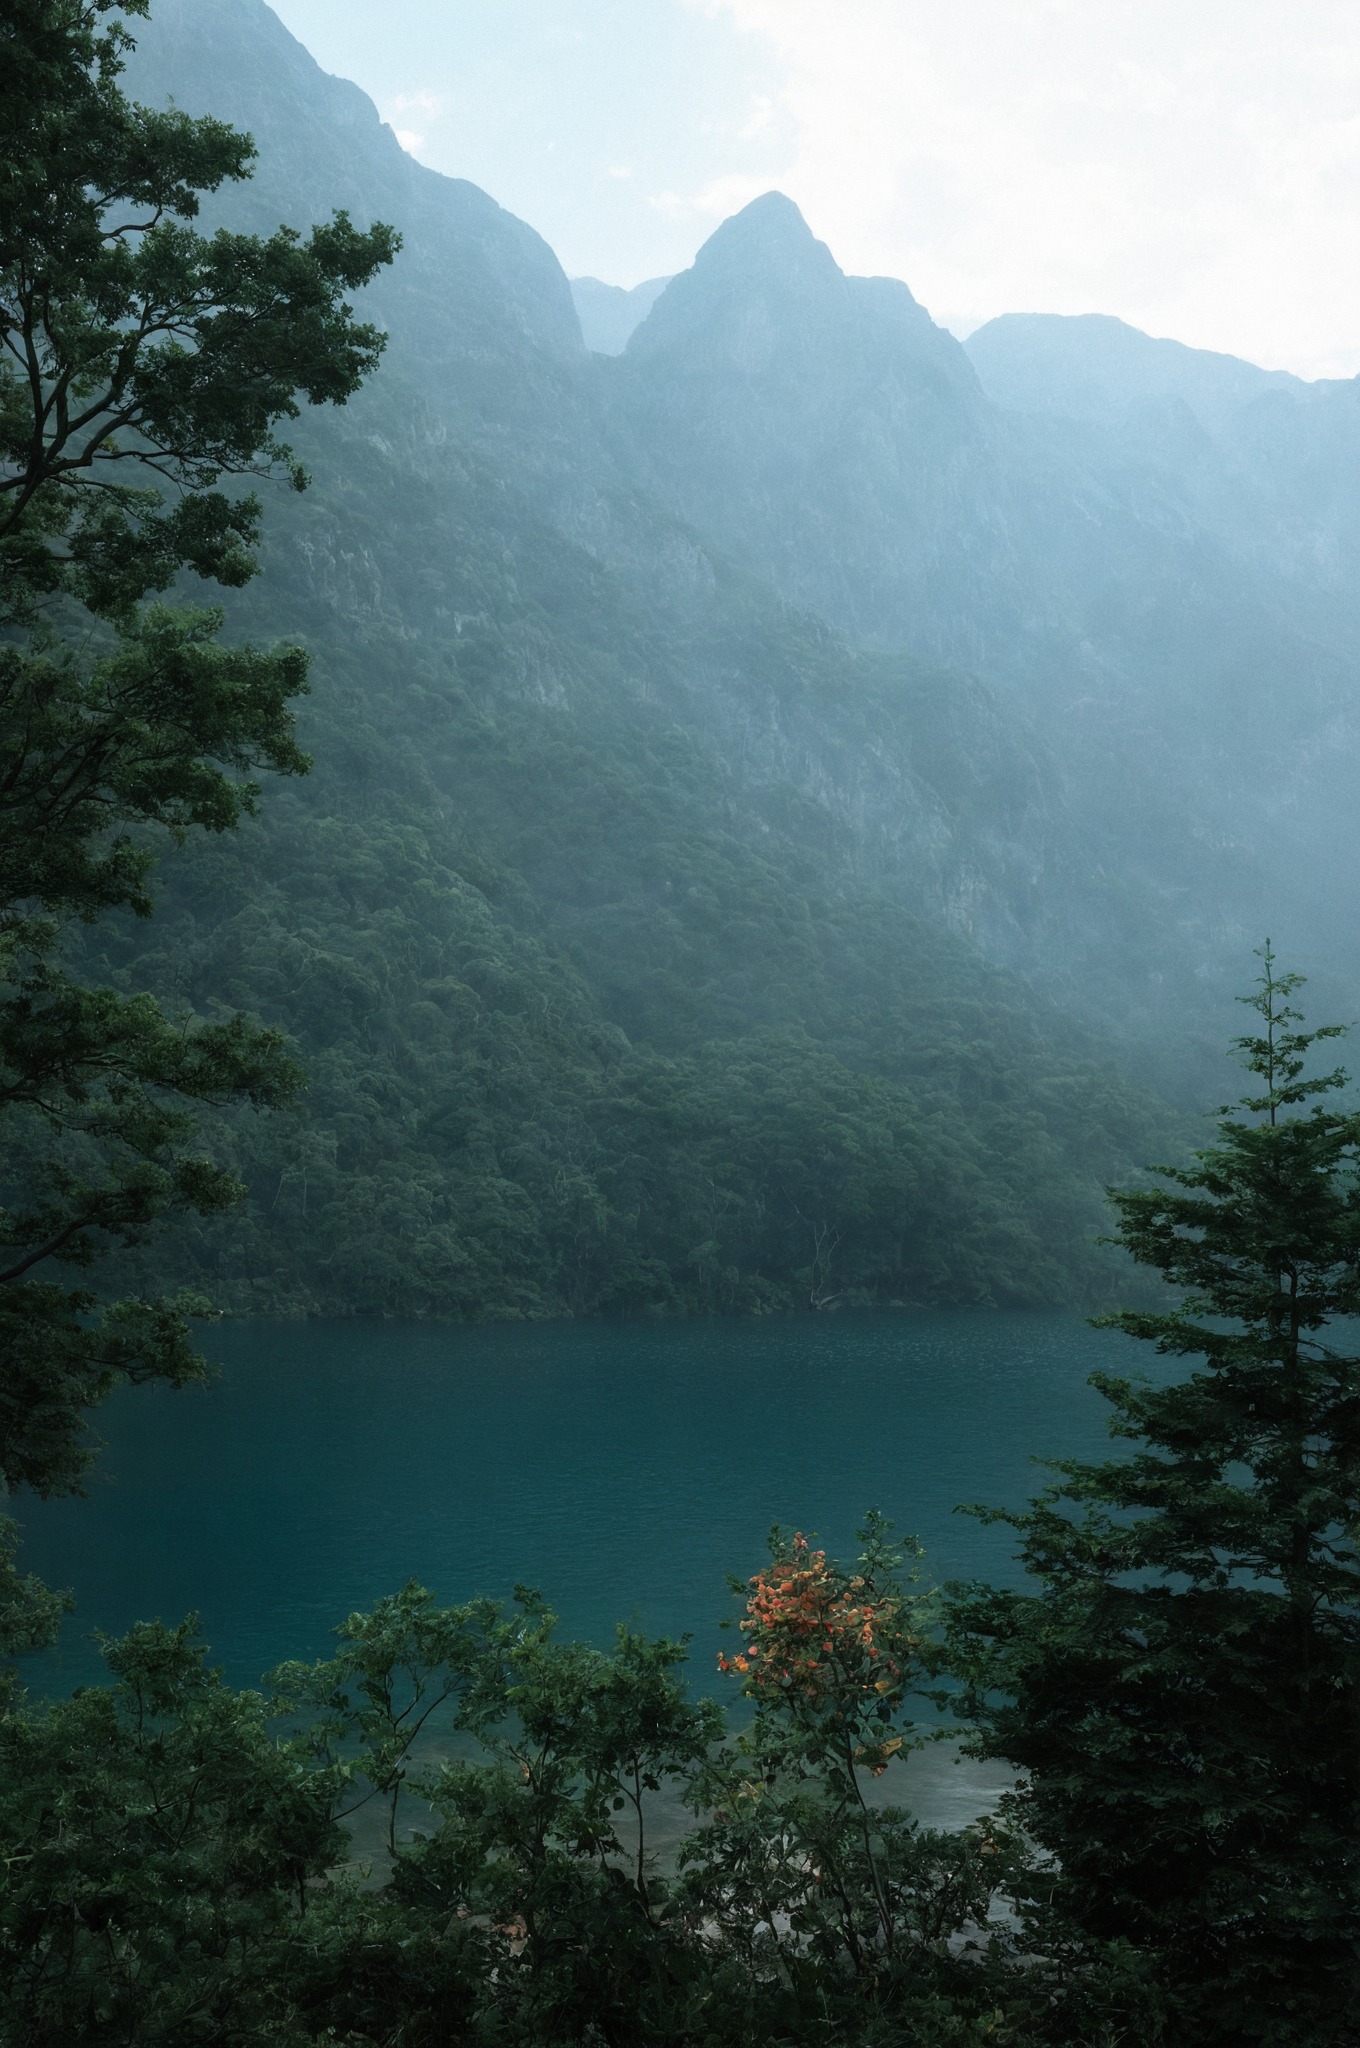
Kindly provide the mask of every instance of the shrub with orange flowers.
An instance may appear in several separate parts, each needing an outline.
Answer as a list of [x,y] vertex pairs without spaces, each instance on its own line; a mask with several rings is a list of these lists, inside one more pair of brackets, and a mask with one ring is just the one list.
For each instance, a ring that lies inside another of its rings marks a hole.
[[[799,1532],[771,1531],[771,1564],[752,1576],[745,1586],[746,1612],[738,1625],[744,1640],[740,1651],[718,1658],[719,1670],[741,1679],[744,1692],[760,1707],[789,1714],[802,1723],[820,1723],[850,1745],[846,1759],[879,1775],[903,1745],[902,1735],[889,1733],[914,1676],[924,1671],[925,1636],[919,1611],[930,1596],[909,1591],[900,1574],[907,1559],[914,1579],[918,1546],[892,1543],[890,1527],[878,1516],[870,1516],[860,1534],[864,1549],[852,1569],[837,1564]],[[873,1726],[879,1731],[872,1740],[853,1741]]]
[[872,1514],[860,1530],[860,1555],[842,1565],[800,1533],[772,1531],[769,1564],[733,1589],[743,1597],[741,1648],[718,1659],[754,1707],[749,1723],[713,1754],[690,1795],[704,1822],[683,1851],[690,1908],[755,1974],[811,2000],[840,1975],[874,1987],[875,2000],[916,1995],[933,1970],[951,1970],[949,1942],[985,1920],[997,1891],[1009,1881],[1015,1858],[995,1823],[954,1834],[923,1828],[905,1807],[884,1801],[868,1784],[942,1730],[917,1727],[912,1709],[941,1668],[930,1620],[933,1595],[919,1586],[919,1546],[894,1540],[889,1523]]

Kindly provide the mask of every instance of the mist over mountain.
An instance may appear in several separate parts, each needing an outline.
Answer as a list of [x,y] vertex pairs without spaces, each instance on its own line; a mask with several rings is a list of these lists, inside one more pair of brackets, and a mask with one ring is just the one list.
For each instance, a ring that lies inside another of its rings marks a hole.
[[988,321],[962,343],[987,393],[998,405],[1017,411],[1048,413],[1105,425],[1122,425],[1130,412],[1158,405],[1183,404],[1209,433],[1232,428],[1246,407],[1270,391],[1303,397],[1311,387],[1288,373],[1267,371],[1238,358],[1148,336],[1115,317],[1094,314],[1078,316],[1010,314]]
[[611,355],[622,353],[632,333],[670,280],[667,276],[648,280],[630,288],[614,286],[590,277],[571,279],[571,288],[585,344],[591,351]]
[[[1025,709],[1060,766],[1075,835],[1100,870],[1138,891],[1165,953],[1160,987],[1206,971],[1216,979],[1253,929],[1280,924],[1313,958],[1336,951],[1336,928],[1360,878],[1346,805],[1358,766],[1354,674],[1360,617],[1356,612],[1356,385],[1310,387],[1097,322],[995,322],[966,348],[932,325],[900,284],[845,278],[788,202],[769,197],[720,230],[634,334],[616,377],[615,405],[633,462],[657,492],[779,589],[861,642],[908,647],[982,674]],[[1087,991],[1103,984],[1102,951],[1132,967],[1137,938],[1112,903],[1089,950],[1070,956]],[[1092,906],[1066,904],[1074,939]],[[1353,977],[1354,943],[1341,941]]]
[[1360,379],[1309,382],[1226,356],[1152,338],[1109,317],[1016,315],[992,321],[969,337],[965,347],[988,395],[999,405],[1069,423],[1089,429],[1078,441],[1088,464],[1139,468],[1181,506],[1186,525],[1210,532],[1234,557],[1245,557],[1276,586],[1282,605],[1316,607],[1308,627],[1353,661],[1357,623],[1355,571],[1360,558]]
[[168,862],[157,926],[99,938],[104,972],[193,1001],[244,1003],[294,1035],[313,1080],[306,1117],[223,1134],[253,1193],[249,1224],[182,1238],[182,1269],[245,1305],[471,1314],[779,1305],[804,1298],[1055,1301],[1105,1285],[1087,1244],[1107,1181],[1171,1141],[1168,1115],[1130,1072],[1185,1101],[1222,1089],[1210,1059],[1266,929],[1344,1013],[1360,988],[1351,906],[1360,868],[1351,801],[1357,758],[1353,386],[1312,387],[1100,322],[997,321],[961,346],[895,280],[848,278],[787,198],[770,193],[721,226],[685,273],[626,293],[565,275],[545,242],[475,187],[415,164],[355,86],[326,76],[260,0],[161,0],[128,68],[134,95],[225,116],[257,138],[256,177],[205,207],[208,222],[302,225],[340,206],[403,231],[404,252],[364,300],[392,337],[381,372],[344,413],[297,424],[314,489],[267,504],[266,574],[230,606],[233,631],[300,637],[314,653],[307,783],[268,791],[260,823]]

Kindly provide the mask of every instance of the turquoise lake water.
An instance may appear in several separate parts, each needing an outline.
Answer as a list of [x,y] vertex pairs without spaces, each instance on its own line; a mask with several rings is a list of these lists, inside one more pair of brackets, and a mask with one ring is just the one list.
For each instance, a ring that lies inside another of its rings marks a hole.
[[1149,1349],[1070,1317],[1030,1314],[878,1312],[746,1322],[494,1326],[255,1322],[211,1329],[205,1341],[221,1373],[209,1390],[142,1389],[119,1396],[98,1417],[106,1448],[84,1500],[19,1504],[28,1568],[78,1594],[61,1649],[34,1678],[60,1690],[101,1674],[87,1632],[198,1610],[215,1658],[234,1682],[250,1685],[285,1656],[324,1656],[333,1624],[413,1576],[450,1601],[533,1583],[547,1593],[569,1633],[607,1644],[617,1620],[694,1636],[695,1671],[708,1689],[723,1615],[736,1611],[724,1575],[755,1570],[773,1520],[818,1533],[832,1550],[849,1550],[862,1511],[876,1506],[925,1542],[932,1576],[1014,1578],[1010,1535],[953,1512],[960,1501],[1018,1504],[1042,1482],[1033,1457],[1105,1452],[1105,1405],[1084,1383],[1092,1369],[1146,1369]]

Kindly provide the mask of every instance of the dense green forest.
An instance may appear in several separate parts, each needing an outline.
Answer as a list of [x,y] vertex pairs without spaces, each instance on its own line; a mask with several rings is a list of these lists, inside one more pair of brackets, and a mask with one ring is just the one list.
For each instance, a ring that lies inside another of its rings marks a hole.
[[[1104,1184],[1172,1141],[1173,1119],[1085,1032],[945,928],[856,872],[834,823],[792,785],[742,788],[685,706],[678,624],[647,619],[613,580],[512,512],[498,532],[473,525],[483,497],[470,491],[466,527],[444,546],[447,493],[413,514],[409,485],[374,460],[345,438],[343,475],[317,455],[307,498],[271,511],[274,560],[339,530],[357,501],[383,569],[414,522],[449,568],[442,601],[470,621],[444,644],[381,621],[339,643],[323,604],[277,568],[241,622],[261,635],[292,621],[315,660],[302,731],[316,762],[305,782],[271,788],[260,818],[162,861],[155,923],[105,927],[85,943],[89,970],[211,1014],[215,1003],[243,1007],[287,1033],[309,1077],[304,1107],[222,1133],[223,1157],[250,1185],[249,1212],[178,1235],[156,1263],[235,1308],[473,1316],[800,1306],[814,1299],[1031,1303],[1090,1298],[1108,1285],[1109,1263],[1094,1246]],[[903,658],[860,659],[733,579],[710,631],[709,661],[759,665],[759,686],[795,718],[804,699],[852,691],[863,733],[900,730],[919,755],[947,749],[948,678]],[[1000,799],[990,762],[949,759],[955,805],[983,814]]]

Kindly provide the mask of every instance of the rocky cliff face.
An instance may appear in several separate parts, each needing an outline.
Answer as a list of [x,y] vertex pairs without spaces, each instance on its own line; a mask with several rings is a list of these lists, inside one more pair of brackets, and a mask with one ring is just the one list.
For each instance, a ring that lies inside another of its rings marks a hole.
[[473,184],[432,173],[405,153],[367,95],[349,81],[327,75],[262,0],[158,0],[151,20],[137,27],[137,47],[128,66],[128,90],[151,104],[171,98],[192,114],[212,112],[252,134],[259,152],[254,178],[204,203],[204,220],[267,233],[281,222],[304,226],[343,208],[361,225],[380,218],[398,227],[405,239],[401,261],[369,288],[364,310],[389,329],[388,374],[410,382],[464,435],[514,443],[518,454],[557,437],[572,413],[573,373],[585,353],[570,288],[552,250],[537,234]]
[[1284,607],[1313,608],[1308,630],[1348,655],[1355,645],[1360,591],[1360,379],[1307,382],[1227,356],[1148,336],[1113,318],[1022,315],[998,318],[970,336],[965,347],[986,392],[997,405],[1045,419],[1050,433],[1065,434],[1095,470],[1137,472],[1149,502],[1155,491],[1167,517],[1173,507],[1185,531],[1205,531],[1274,590]]
[[1059,836],[1108,886],[1101,909],[1060,887],[1079,980],[1100,981],[1102,949],[1136,980],[1183,987],[1188,966],[1214,980],[1268,924],[1290,930],[1308,952],[1344,953],[1353,979],[1356,951],[1336,930],[1360,872],[1346,793],[1360,768],[1357,710],[1356,387],[1315,387],[1138,335],[1114,322],[998,322],[964,348],[934,327],[903,285],[845,277],[788,202],[772,194],[723,227],[661,297],[611,372],[610,416],[621,461],[733,556],[858,641],[910,648],[981,674],[1024,706],[1064,786]]
[[303,425],[309,458],[335,482],[326,502],[291,510],[280,540],[313,566],[318,643],[351,619],[459,661],[474,637],[512,619],[484,686],[545,705],[658,702],[706,753],[714,787],[751,820],[792,813],[835,868],[888,889],[1120,1027],[1155,1038],[1225,1003],[1267,927],[1308,966],[1330,955],[1360,993],[1360,950],[1341,931],[1360,873],[1349,795],[1360,763],[1356,710],[1354,389],[1318,390],[1138,336],[1114,323],[994,323],[966,348],[935,326],[902,282],[847,277],[788,200],[771,193],[722,226],[612,357],[586,351],[569,283],[546,243],[482,192],[413,163],[356,87],[324,75],[260,0],[160,0],[129,73],[138,96],[221,113],[255,135],[261,155],[254,183],[209,212],[256,228],[348,209],[402,228],[404,254],[369,296],[393,339],[382,375],[342,418]]

